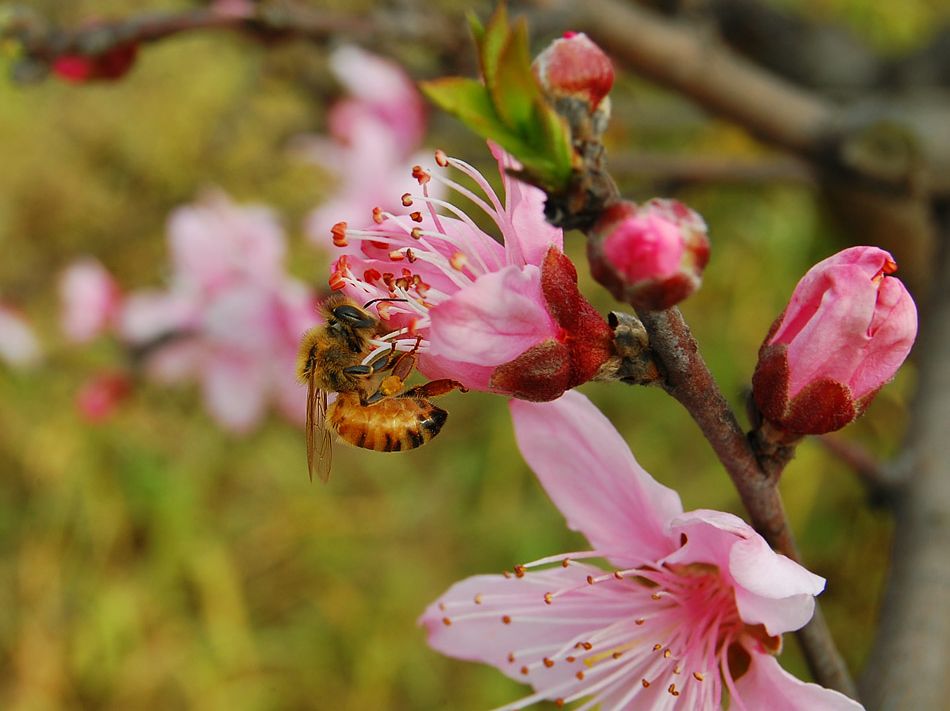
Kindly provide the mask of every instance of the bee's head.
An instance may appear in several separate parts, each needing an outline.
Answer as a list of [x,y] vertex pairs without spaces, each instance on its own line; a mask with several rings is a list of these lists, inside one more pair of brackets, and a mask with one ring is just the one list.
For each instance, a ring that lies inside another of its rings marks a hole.
[[370,328],[374,328],[377,323],[376,319],[366,312],[352,304],[342,304],[332,309],[332,316],[334,321],[345,327],[353,329]]

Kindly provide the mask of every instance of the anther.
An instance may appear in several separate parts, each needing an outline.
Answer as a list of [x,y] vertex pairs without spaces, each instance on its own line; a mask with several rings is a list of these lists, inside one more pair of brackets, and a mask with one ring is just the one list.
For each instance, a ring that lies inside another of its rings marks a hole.
[[671,683],[667,690],[672,696],[676,697],[680,695],[680,691],[676,690],[675,683]]
[[567,568],[569,566],[570,560],[571,559],[565,558],[562,562],[561,564],[563,568]]
[[636,618],[635,620],[635,624],[639,626],[639,625],[643,625],[645,623],[645,619],[643,618]]
[[447,157],[443,150],[437,149],[435,152],[434,156],[436,164],[440,167],[446,167],[449,165]]
[[422,229],[418,227],[413,227],[410,232],[410,238],[417,240],[421,239],[422,233]]
[[553,601],[553,594],[549,592],[546,592],[543,597],[546,604],[551,605]]
[[482,604],[482,595],[481,593],[477,593],[474,597],[474,603],[479,605]]
[[342,221],[334,224],[331,230],[334,245],[338,247],[345,247],[348,243],[346,237],[347,221]]
[[668,648],[666,649],[665,649],[663,653],[663,657],[667,659],[671,657],[672,653],[670,649]]
[[584,649],[588,651],[592,649],[593,645],[589,642],[583,642],[582,645]]
[[570,655],[564,658],[567,663],[572,663],[577,660],[575,659],[577,658],[572,655]]
[[650,597],[654,600],[660,600],[662,596],[661,595],[660,593],[653,593]]
[[581,670],[582,671],[578,671],[575,675],[577,679],[581,681],[583,680],[585,675],[583,671]]
[[612,653],[612,657],[615,661],[616,660],[622,657],[622,652],[616,651]]
[[651,684],[646,678],[641,678],[641,683],[644,688],[649,688]]
[[385,220],[381,207],[374,207],[372,213],[373,220],[375,224],[382,224]]
[[409,263],[414,263],[418,259],[412,251],[411,248],[406,247],[405,250],[405,255]]
[[703,673],[699,672],[693,672],[692,675],[696,680],[702,682],[705,678]]
[[655,644],[652,649],[652,651],[657,651],[663,648],[661,644]]
[[593,576],[589,575],[586,578],[586,580],[589,585],[593,585],[594,583],[594,581]]
[[549,668],[553,667],[555,662],[551,659],[547,657],[546,657],[542,660],[545,667]]
[[413,204],[413,200],[411,194],[407,192],[401,196],[401,202],[404,207],[408,207]]
[[522,666],[520,670],[521,674],[524,675],[528,675],[529,671],[528,667],[526,666]]
[[515,657],[513,652],[510,652],[507,657],[508,662],[510,663],[514,663],[515,661]]
[[505,570],[502,572],[504,578],[509,579],[511,578],[511,574],[509,571]]
[[342,290],[346,285],[344,277],[340,272],[334,272],[331,276],[329,280],[329,285],[332,291],[337,291]]
[[673,673],[679,675],[677,674],[681,674],[682,669],[681,668],[679,664],[678,664],[674,666]]
[[412,177],[421,185],[427,184],[431,179],[430,174],[420,165],[413,165],[411,173]]
[[503,615],[501,619],[502,623],[507,625],[511,623],[511,617],[507,615]]
[[618,570],[613,572],[614,577],[618,580],[622,580],[623,578],[622,572]]
[[467,262],[467,257],[464,253],[460,252],[455,252],[450,259],[450,264],[453,269],[460,271],[463,269]]
[[409,218],[413,221],[419,223],[423,221],[423,214],[419,211],[415,211],[409,214]]
[[555,705],[559,708],[561,708],[564,706],[565,702],[563,698],[558,698],[554,701]]
[[402,251],[398,250],[394,250],[389,253],[389,257],[390,261],[400,261],[404,259],[406,255]]
[[525,569],[523,565],[514,565],[514,571],[515,575],[519,578],[523,578],[525,574]]
[[449,626],[451,625],[451,621],[449,617],[444,617],[443,616],[442,621],[445,626]]

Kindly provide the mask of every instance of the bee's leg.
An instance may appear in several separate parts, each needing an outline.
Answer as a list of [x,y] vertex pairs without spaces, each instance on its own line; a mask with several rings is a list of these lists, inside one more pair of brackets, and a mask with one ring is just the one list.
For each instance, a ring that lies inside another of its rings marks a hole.
[[395,346],[389,352],[385,352],[381,354],[368,364],[361,364],[347,367],[342,370],[347,374],[362,377],[368,377],[380,372],[391,369],[396,362],[398,362],[399,358],[394,358]]
[[451,379],[438,379],[410,389],[404,392],[400,397],[434,397],[442,395],[457,389],[461,392],[467,392],[469,389],[459,382]]

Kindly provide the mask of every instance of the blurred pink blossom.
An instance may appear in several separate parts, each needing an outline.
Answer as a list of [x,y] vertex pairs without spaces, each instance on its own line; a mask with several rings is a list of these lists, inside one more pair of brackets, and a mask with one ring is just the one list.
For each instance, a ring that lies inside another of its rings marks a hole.
[[762,346],[753,380],[755,402],[767,419],[787,431],[802,434],[820,434],[841,428],[861,414],[881,387],[892,378],[909,353],[917,333],[917,310],[912,298],[900,280],[891,276],[898,268],[890,254],[876,247],[857,246],[844,250],[813,266],[797,285],[786,309],[773,325]]
[[[376,223],[366,229],[351,229],[342,222],[333,229],[333,241],[344,252],[334,265],[330,284],[361,303],[374,299],[398,299],[375,306],[390,332],[377,340],[377,349],[367,360],[394,346],[398,350],[417,350],[419,370],[429,378],[453,378],[470,388],[499,392],[534,400],[552,400],[569,388],[589,380],[612,353],[612,334],[606,323],[578,291],[575,267],[562,252],[562,233],[544,220],[542,191],[510,179],[505,169],[514,165],[511,158],[493,146],[504,186],[504,205],[481,173],[462,161],[437,153],[438,167],[432,171],[415,166],[416,190],[405,194],[399,212],[376,212]],[[467,214],[451,203],[431,196],[430,186],[440,182],[474,204],[497,226],[502,242],[483,232]],[[476,183],[476,193],[442,173],[451,166]]]
[[37,363],[41,357],[41,348],[37,337],[33,329],[22,315],[11,307],[0,304],[0,359],[13,367],[26,367]]
[[353,46],[346,46],[333,51],[330,60],[331,69],[350,95],[334,104],[328,114],[329,137],[305,137],[298,141],[305,156],[329,172],[338,175],[337,187],[307,218],[306,229],[312,241],[319,245],[324,244],[332,226],[341,220],[356,224],[368,222],[375,207],[394,211],[399,205],[399,195],[413,189],[414,183],[404,168],[423,159],[417,153],[426,129],[425,107],[421,96],[411,80],[397,64]]
[[82,418],[91,423],[100,423],[113,415],[121,402],[127,398],[131,392],[132,384],[129,374],[121,371],[107,371],[96,375],[89,379],[81,388],[76,397],[76,406]]
[[295,379],[295,362],[299,338],[316,320],[315,299],[309,288],[284,272],[285,240],[280,226],[270,210],[257,206],[238,206],[222,193],[212,193],[195,204],[177,209],[169,219],[169,242],[172,258],[172,272],[169,289],[142,291],[129,295],[123,309],[120,328],[123,338],[146,353],[146,369],[153,378],[163,382],[195,380],[201,384],[207,408],[218,422],[232,431],[245,432],[258,425],[272,400],[283,414],[300,423],[305,416],[305,394]]
[[[645,473],[611,423],[583,396],[572,391],[553,403],[539,405],[515,400],[511,404],[519,449],[572,529],[582,532],[591,544],[591,551],[557,555],[515,568],[515,575],[478,575],[455,584],[420,617],[431,645],[443,654],[493,665],[512,678],[533,685],[535,693],[503,708],[520,708],[545,699],[563,704],[586,698],[581,708],[706,710],[721,708],[729,698],[730,708],[799,710],[860,709],[860,705],[837,692],[798,680],[783,670],[773,655],[780,651],[782,633],[800,628],[813,616],[814,598],[824,587],[824,580],[771,549],[753,529],[736,516],[706,509],[684,513],[678,495]],[[584,558],[606,558],[614,568],[607,570],[580,562]]]
[[121,295],[113,278],[100,262],[92,258],[85,258],[72,263],[60,276],[59,289],[62,306],[61,325],[64,333],[69,341],[76,343],[88,342],[110,329],[121,308]]

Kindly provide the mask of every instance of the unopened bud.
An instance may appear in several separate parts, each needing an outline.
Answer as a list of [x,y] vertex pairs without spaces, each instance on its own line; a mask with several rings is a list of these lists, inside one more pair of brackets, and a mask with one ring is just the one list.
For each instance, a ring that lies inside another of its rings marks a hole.
[[86,83],[92,81],[114,81],[124,76],[132,67],[137,56],[138,44],[131,43],[117,46],[101,54],[95,55],[68,54],[57,57],[52,64],[52,72],[62,79],[72,83]]
[[545,92],[554,100],[565,98],[580,99],[586,102],[593,112],[610,91],[614,80],[613,67],[607,55],[583,33],[567,32],[562,37],[555,40],[534,59],[533,68]]
[[698,214],[678,201],[665,199],[653,199],[641,206],[628,201],[617,203],[606,210],[591,231],[588,249],[594,276],[619,299],[643,309],[660,310],[669,308],[686,298],[700,286],[702,273],[708,261],[710,248],[705,222]]
[[753,378],[753,399],[764,418],[778,430],[799,435],[828,433],[847,425],[864,411],[878,390],[891,379],[908,354],[917,334],[917,308],[903,284],[891,275],[897,268],[890,254],[878,248],[862,246],[846,249],[812,267],[797,285],[783,314],[775,321],[759,352],[759,359]]

